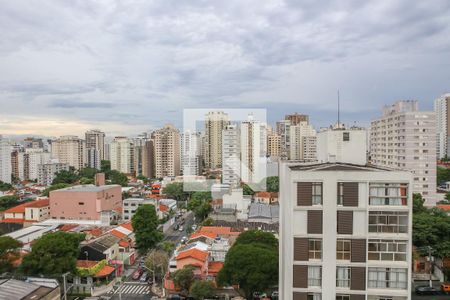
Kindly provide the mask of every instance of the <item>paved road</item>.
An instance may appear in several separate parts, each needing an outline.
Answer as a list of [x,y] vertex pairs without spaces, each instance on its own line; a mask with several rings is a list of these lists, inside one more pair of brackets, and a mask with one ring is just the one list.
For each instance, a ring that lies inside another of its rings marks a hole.
[[123,300],[144,299],[149,299],[153,296],[156,296],[151,291],[150,287],[147,283],[143,284],[136,282],[125,282],[119,289],[115,291],[111,291],[103,296],[110,297],[111,300],[121,299]]
[[[194,223],[194,214],[191,212],[187,212],[183,217],[185,221],[184,225],[183,226],[183,231],[174,230],[173,227],[169,228],[167,232],[165,234],[165,240],[173,242],[176,245],[180,243],[183,236],[188,236],[187,231],[191,228]],[[175,222],[178,223],[179,221]]]
[[448,300],[450,299],[450,295],[433,295],[421,296],[415,295],[413,292],[412,299],[413,300],[444,300],[444,299]]

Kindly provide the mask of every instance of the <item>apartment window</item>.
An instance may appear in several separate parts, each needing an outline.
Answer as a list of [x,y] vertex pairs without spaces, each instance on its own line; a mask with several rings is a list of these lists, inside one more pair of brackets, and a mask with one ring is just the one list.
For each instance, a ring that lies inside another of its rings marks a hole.
[[322,187],[322,183],[312,183],[312,205],[321,205],[322,203],[322,191],[323,191]]
[[350,141],[350,133],[348,132],[343,132],[343,141]]
[[319,261],[322,257],[322,240],[320,239],[309,239],[309,259],[319,259]]
[[79,202],[78,205],[84,205],[84,202]]
[[307,296],[307,300],[322,300],[321,294],[315,293],[309,293]]
[[407,289],[407,269],[399,268],[368,268],[368,284],[369,288],[384,288],[403,289]]
[[398,212],[376,211],[369,211],[369,233],[408,233],[408,212]]
[[336,295],[336,300],[350,300],[350,295]]
[[384,184],[376,183],[370,184],[370,188],[369,205],[387,205],[391,206],[400,205],[407,205],[407,184],[402,184],[388,183]]
[[336,254],[336,258],[339,260],[350,260],[351,252],[351,240],[337,239],[337,243],[336,248],[337,249]]
[[350,276],[351,272],[350,271],[350,267],[337,267],[336,272],[336,287],[343,288],[349,288],[350,286]]
[[321,285],[321,280],[322,270],[320,266],[308,266],[308,287],[312,287],[315,286],[320,287]]
[[368,245],[368,260],[395,261],[406,261],[407,247],[407,241],[390,240],[374,239],[370,239]]
[[339,181],[338,186],[337,205],[340,206],[344,205],[343,204],[344,192],[344,183],[340,182]]

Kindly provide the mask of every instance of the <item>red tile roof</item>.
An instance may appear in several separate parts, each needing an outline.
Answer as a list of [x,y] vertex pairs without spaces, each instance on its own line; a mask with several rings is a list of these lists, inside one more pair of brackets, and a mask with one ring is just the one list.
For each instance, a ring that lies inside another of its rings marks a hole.
[[27,205],[27,203],[23,203],[21,204],[16,206],[8,209],[3,212],[5,213],[25,213],[25,208]]
[[215,239],[217,236],[217,234],[210,232],[206,232],[204,233],[200,232],[197,232],[193,233],[190,237],[190,239],[194,239],[200,237],[206,237],[211,239]]
[[35,220],[29,220],[21,218],[8,218],[6,219],[5,219],[1,221],[0,222],[1,223],[22,223],[27,222],[31,223],[34,222],[38,222]]
[[128,241],[122,240],[120,241],[119,242],[119,246],[125,248],[126,248],[130,246],[130,243]]
[[185,251],[179,254],[178,255],[176,258],[178,260],[184,259],[190,257],[200,261],[205,262],[206,261],[209,254],[207,253],[209,252],[199,250],[194,248],[187,251]]
[[133,231],[133,228],[131,223],[126,223],[119,225],[131,231]]
[[202,226],[199,230],[198,232],[201,233],[213,233],[217,235],[239,235],[239,232],[233,232],[231,227],[227,227],[211,226]]
[[441,209],[445,211],[450,211],[450,204],[439,204],[437,205],[436,206],[436,207]]
[[66,232],[71,230],[79,226],[78,224],[64,224],[60,229],[60,231],[64,231]]
[[255,195],[255,197],[257,197],[270,198],[271,194],[270,192],[260,191],[261,192],[256,192]]
[[127,235],[119,231],[114,229],[114,231],[113,229],[110,233],[115,236],[122,239],[123,238],[127,236]]
[[95,277],[103,277],[108,275],[115,271],[115,268],[111,267],[112,266],[105,265],[102,269],[95,274]]
[[208,267],[208,273],[211,273],[216,274],[223,268],[224,264],[223,262],[215,261],[211,262],[209,262]]
[[101,229],[97,228],[93,229],[87,232],[90,234],[94,236],[99,236],[103,234],[103,231]]
[[21,204],[11,208],[4,211],[4,213],[24,213],[26,207],[40,208],[41,207],[49,206],[49,199],[42,199],[40,200],[32,201],[24,203]]
[[26,207],[30,207],[37,208],[49,206],[49,200],[48,198],[46,199],[42,199],[34,201],[28,202],[26,206]]

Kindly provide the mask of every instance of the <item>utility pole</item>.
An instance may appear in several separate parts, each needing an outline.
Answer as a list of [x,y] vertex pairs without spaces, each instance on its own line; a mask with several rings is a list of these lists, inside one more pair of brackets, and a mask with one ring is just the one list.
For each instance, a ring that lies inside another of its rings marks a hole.
[[428,248],[428,255],[430,263],[429,272],[429,286],[431,289],[432,285],[432,260],[431,251],[432,249],[429,245]]
[[67,300],[67,295],[66,280],[66,276],[70,274],[69,272],[62,274],[63,280],[64,297],[65,300]]

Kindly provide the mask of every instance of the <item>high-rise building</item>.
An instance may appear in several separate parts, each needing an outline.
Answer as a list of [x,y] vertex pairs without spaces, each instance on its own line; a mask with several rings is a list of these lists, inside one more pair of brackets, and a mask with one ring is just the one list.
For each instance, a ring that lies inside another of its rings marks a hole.
[[69,166],[70,165],[56,162],[48,162],[50,163],[40,164],[38,168],[38,175],[37,180],[38,184],[42,185],[47,186],[51,185],[56,176],[54,175],[57,173],[64,170],[68,171],[69,170]]
[[280,157],[281,137],[277,133],[271,132],[273,133],[269,133],[267,137],[267,156],[270,157]]
[[434,104],[434,108],[436,115],[436,132],[437,136],[436,138],[437,158],[439,159],[446,158],[450,157],[450,97],[450,93],[441,96],[435,100]]
[[51,158],[51,154],[47,152],[44,152],[42,148],[26,148],[23,157],[23,166],[24,170],[23,172],[25,180],[34,180],[38,179],[39,166],[46,163],[50,162]]
[[276,131],[277,133],[280,137],[280,159],[283,160],[288,160],[290,156],[290,133],[291,121],[289,120],[283,120],[276,122]]
[[85,137],[87,153],[87,166],[93,168],[100,170],[101,167],[101,160],[105,160],[105,133],[99,130],[90,130],[85,133]]
[[144,155],[145,145],[149,138],[146,133],[144,133],[133,139],[134,155],[134,167],[135,175],[138,176],[143,176],[144,170],[143,171],[144,163]]
[[290,126],[290,151],[289,149],[290,160],[316,160],[316,132],[314,128],[305,121],[301,121],[294,125]]
[[74,168],[79,169],[84,168],[87,160],[86,155],[85,141],[81,139],[76,136],[62,136],[58,139],[54,140],[53,139],[51,148],[52,158],[58,159],[60,163],[65,163]]
[[181,163],[180,150],[180,133],[173,125],[169,124],[160,129],[155,131],[153,135],[155,146],[155,174],[157,178],[160,178],[168,176],[172,177],[180,175]]
[[114,138],[114,140],[110,144],[110,155],[111,169],[127,174],[134,174],[135,170],[134,159],[134,148],[133,141],[127,137],[119,136]]
[[155,178],[155,160],[154,151],[155,153],[154,144],[154,140],[150,139],[145,142],[143,149],[142,160],[142,175],[148,178]]
[[12,175],[17,179],[21,180],[25,180],[24,169],[24,152],[19,149],[13,149],[11,155]]
[[31,148],[35,149],[44,148],[44,144],[42,139],[40,138],[29,137],[24,139],[24,148]]
[[304,122],[307,124],[309,124],[309,116],[307,115],[296,113],[292,114],[289,114],[285,116],[285,120],[289,120],[292,126],[293,124],[294,126],[300,124],[300,122]]
[[378,167],[340,163],[306,164],[283,163],[280,170],[280,221],[279,298],[284,300],[309,299],[327,300],[332,299],[363,299],[372,300],[387,299],[406,300],[411,298],[412,222],[412,174],[405,171],[392,171]]
[[317,135],[317,159],[319,163],[324,163],[329,162],[333,163],[337,162],[364,165],[367,163],[367,133],[365,129],[360,127],[352,127],[347,129],[342,124],[337,128],[323,128]]
[[110,160],[110,145],[109,143],[105,143],[104,148],[104,160]]
[[210,111],[205,116],[205,138],[206,136],[205,145],[205,166],[210,169],[216,169],[222,167],[222,132],[223,130],[229,122],[227,114],[221,111]]
[[[267,144],[264,138],[265,128],[260,121],[253,119],[253,116],[249,116],[248,120],[241,122],[240,133],[241,163],[241,181],[248,183],[259,183],[262,179],[266,177],[266,165],[265,161],[267,150]],[[264,139],[263,143],[260,141]]]
[[426,205],[434,205],[436,201],[436,120],[434,112],[419,111],[418,105],[417,101],[409,100],[411,101],[400,101],[391,106],[384,107],[382,117],[371,121],[370,154],[371,163],[378,166],[384,166],[409,170],[414,174],[413,179],[414,183],[412,188],[413,192],[422,194]]
[[222,137],[222,164],[223,162],[222,171],[222,183],[227,184],[233,187],[239,187],[241,180],[241,163],[240,156],[241,152],[240,145],[240,134],[239,127],[235,124],[230,124],[223,130]]
[[199,132],[185,131],[181,137],[181,159],[182,171],[183,175],[200,175],[201,171],[201,136]]
[[11,184],[11,177],[12,171],[11,156],[12,148],[11,146],[5,138],[4,140],[0,134],[0,181]]

